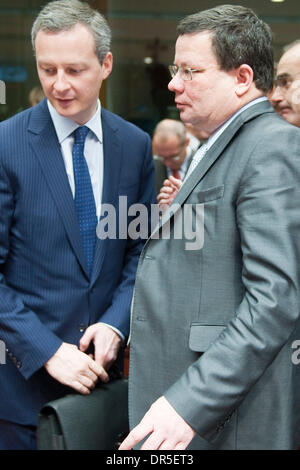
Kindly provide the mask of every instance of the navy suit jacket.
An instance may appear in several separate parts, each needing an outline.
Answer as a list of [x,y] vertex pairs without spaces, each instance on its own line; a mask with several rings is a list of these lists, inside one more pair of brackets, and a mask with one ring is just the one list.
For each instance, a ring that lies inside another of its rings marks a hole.
[[[130,305],[138,260],[142,247],[142,240],[120,239],[97,240],[93,270],[90,279],[87,270],[73,200],[60,148],[45,99],[38,105],[0,124],[0,339],[6,343],[6,364],[0,365],[0,418],[26,425],[36,424],[38,410],[45,402],[63,395],[71,390],[61,385],[49,376],[43,366],[61,345],[62,341],[78,345],[84,330],[87,326],[99,321],[105,322],[119,329],[126,337],[129,333]],[[119,196],[127,196],[128,206],[139,202],[148,206],[155,200],[153,166],[150,137],[138,128],[102,108],[102,117],[104,156],[104,176],[102,202],[115,205],[117,220]]]

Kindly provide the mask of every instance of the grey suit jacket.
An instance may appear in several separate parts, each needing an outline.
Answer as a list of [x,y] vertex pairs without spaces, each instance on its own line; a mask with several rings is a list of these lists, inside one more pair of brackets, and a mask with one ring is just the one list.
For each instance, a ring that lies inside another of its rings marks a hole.
[[[261,102],[246,110],[237,117],[210,149],[183,186],[169,209],[145,245],[138,266],[132,314],[130,384],[129,406],[131,427],[136,426],[150,405],[163,394],[181,416],[198,432],[189,449],[294,449],[300,445],[300,366],[292,363],[294,341],[300,338],[299,309],[300,223],[300,129],[292,126],[275,114],[268,102]],[[190,244],[193,232],[198,238],[196,245]],[[177,236],[182,229],[182,237]]]

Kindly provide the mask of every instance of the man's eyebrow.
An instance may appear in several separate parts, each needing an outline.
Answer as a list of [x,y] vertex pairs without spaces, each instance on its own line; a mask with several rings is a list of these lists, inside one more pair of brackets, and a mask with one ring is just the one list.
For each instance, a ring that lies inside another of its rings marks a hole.
[[82,67],[86,66],[86,63],[84,62],[69,62],[71,63],[66,63],[66,66],[70,66],[70,67],[74,66],[78,66]]
[[[69,67],[85,67],[87,64],[84,62],[72,62],[64,64],[64,66]],[[40,65],[55,66],[55,64],[51,64],[53,63],[46,60],[40,59],[42,60],[38,60],[38,62]]]
[[277,75],[276,80],[280,80],[289,79],[291,78],[291,75],[287,73],[284,73]]

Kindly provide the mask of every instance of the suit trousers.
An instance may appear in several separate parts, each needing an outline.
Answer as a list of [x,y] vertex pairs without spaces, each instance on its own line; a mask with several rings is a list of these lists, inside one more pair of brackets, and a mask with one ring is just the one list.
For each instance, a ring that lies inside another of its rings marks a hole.
[[36,427],[32,426],[25,426],[16,424],[8,421],[0,420],[0,450],[36,450]]

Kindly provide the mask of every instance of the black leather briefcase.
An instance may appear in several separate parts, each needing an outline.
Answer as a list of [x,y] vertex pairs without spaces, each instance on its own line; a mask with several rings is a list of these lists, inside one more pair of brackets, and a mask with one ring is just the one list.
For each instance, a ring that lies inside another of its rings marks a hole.
[[37,446],[39,450],[116,450],[128,432],[128,379],[117,379],[106,384],[102,384],[94,389],[90,395],[71,394],[46,404],[39,413],[37,431]]

